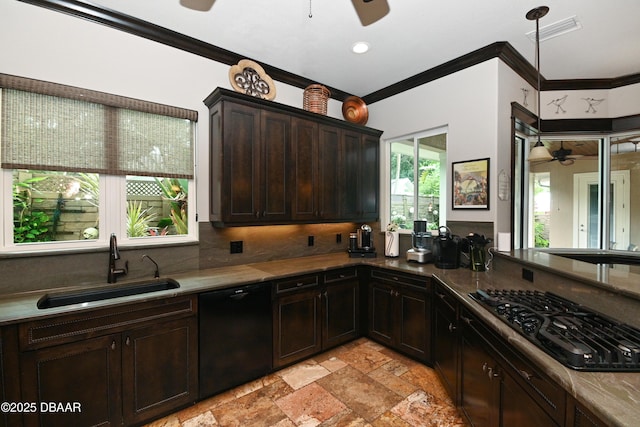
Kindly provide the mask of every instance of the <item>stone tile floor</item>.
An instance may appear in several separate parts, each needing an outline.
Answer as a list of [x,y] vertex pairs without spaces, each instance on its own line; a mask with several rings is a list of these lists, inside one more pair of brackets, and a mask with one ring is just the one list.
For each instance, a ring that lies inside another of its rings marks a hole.
[[367,339],[362,338],[267,376],[202,401],[195,405],[151,423],[148,427],[195,427],[218,426],[258,427],[370,426],[374,427],[387,426],[400,427],[419,426],[458,427],[467,426],[459,414],[443,388],[434,370]]

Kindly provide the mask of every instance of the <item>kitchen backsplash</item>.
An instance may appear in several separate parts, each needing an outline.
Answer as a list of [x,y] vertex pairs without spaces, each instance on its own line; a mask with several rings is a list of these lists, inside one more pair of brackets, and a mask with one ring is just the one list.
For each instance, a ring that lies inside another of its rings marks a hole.
[[[348,248],[349,233],[355,231],[360,224],[350,223],[295,225],[251,227],[215,228],[205,222],[199,223],[200,243],[158,248],[154,247],[128,249],[122,244],[120,248],[121,256],[117,266],[129,260],[129,274],[118,281],[153,278],[154,268],[150,262],[142,262],[142,255],[149,254],[159,265],[161,276],[166,277],[179,272],[235,265],[344,251]],[[108,253],[106,249],[96,251],[50,255],[44,254],[15,257],[0,257],[0,296],[13,293],[45,290],[71,286],[106,285],[108,265]],[[242,253],[230,253],[231,241],[242,241]],[[384,239],[382,233],[376,233],[376,245],[380,247],[379,252],[384,256]],[[376,223],[370,225],[379,231],[380,224]],[[309,246],[309,236],[313,236],[313,246]],[[336,234],[341,234],[341,242],[337,243]]]
[[[161,276],[166,277],[180,272],[323,254],[346,251],[348,246],[349,234],[359,227],[361,223],[334,223],[249,227],[214,228],[210,223],[200,222],[199,227],[199,243],[159,248],[155,247],[129,249],[121,245],[121,258],[117,265],[129,260],[129,274],[122,280],[133,280],[153,277],[154,267],[150,262],[142,262],[142,255],[148,254],[159,264]],[[108,264],[108,250],[50,255],[42,254],[20,257],[0,257],[0,295],[73,286],[101,285],[106,283]],[[491,236],[494,226],[490,223],[466,222],[449,222],[449,226],[454,234],[463,236],[472,231]],[[374,231],[374,245],[380,258],[384,255],[384,233],[380,231],[380,223],[369,223]],[[400,242],[400,257],[411,247],[411,234],[402,234]],[[242,253],[230,253],[231,242],[242,242]],[[313,246],[309,246],[310,235],[313,239]],[[341,242],[336,241],[339,234]]]

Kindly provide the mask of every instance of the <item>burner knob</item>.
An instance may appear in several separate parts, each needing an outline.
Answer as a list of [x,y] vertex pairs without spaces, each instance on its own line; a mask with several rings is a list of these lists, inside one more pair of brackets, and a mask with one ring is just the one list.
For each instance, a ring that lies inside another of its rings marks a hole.
[[529,321],[522,323],[522,328],[524,332],[528,334],[532,334],[535,333],[536,329],[536,324],[533,322]]

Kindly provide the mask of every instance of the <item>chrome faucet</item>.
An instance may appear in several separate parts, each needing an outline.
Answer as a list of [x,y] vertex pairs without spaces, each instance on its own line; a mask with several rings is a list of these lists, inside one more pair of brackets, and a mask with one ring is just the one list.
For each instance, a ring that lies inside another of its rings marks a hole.
[[120,255],[117,246],[117,241],[115,233],[112,233],[110,239],[109,262],[108,279],[108,283],[116,283],[118,275],[119,276],[128,274],[128,261],[125,261],[125,266],[121,269],[116,269],[116,260],[120,259]]

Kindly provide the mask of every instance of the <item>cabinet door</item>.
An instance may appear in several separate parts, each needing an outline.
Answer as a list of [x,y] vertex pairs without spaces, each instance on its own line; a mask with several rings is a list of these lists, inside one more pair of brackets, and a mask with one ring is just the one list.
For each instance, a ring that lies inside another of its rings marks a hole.
[[330,220],[340,219],[340,205],[345,185],[342,184],[342,177],[341,172],[342,166],[341,145],[340,141],[341,137],[341,131],[335,127],[321,126],[319,128],[318,167],[318,188],[319,218]]
[[361,159],[361,134],[348,131],[343,131],[341,141],[342,145],[341,152],[343,157],[342,176],[343,176],[341,209],[341,215],[343,219],[357,220],[362,218],[361,195],[362,178],[361,175],[362,168]]
[[[473,328],[469,323],[465,323],[462,334],[461,353],[461,400],[460,405],[463,412],[473,426],[478,427],[499,426],[500,394],[500,369],[496,360],[487,349],[485,341]],[[472,324],[474,320],[462,317]]]
[[260,140],[260,110],[246,106],[232,103],[225,103],[223,115],[221,150],[223,150],[221,206],[223,221],[238,223],[249,222],[255,222],[262,211],[260,204],[260,172],[261,149]]
[[[20,366],[18,338],[16,325],[10,325],[0,328],[0,402],[18,402],[23,401],[20,395],[20,386],[21,377],[17,374],[21,371]],[[3,411],[0,414],[0,426],[4,427],[19,426],[23,425],[22,418],[22,414],[17,412],[16,413]]]
[[443,384],[453,401],[458,403],[457,389],[458,350],[456,307],[456,302],[452,296],[438,287],[435,292],[434,305],[434,318],[433,361],[434,367],[439,374]]
[[359,192],[361,217],[363,221],[374,221],[378,219],[379,215],[379,159],[380,143],[379,139],[368,135],[364,135],[362,141],[360,160],[360,166],[361,170],[360,175],[361,180]]
[[396,332],[396,348],[405,353],[424,361],[429,361],[431,356],[430,345],[430,311],[430,298],[428,298],[426,290],[420,290],[407,286],[403,286],[399,285],[396,294],[396,302],[398,305],[398,315],[399,317],[398,328]]
[[261,147],[260,162],[254,166],[259,171],[258,194],[261,198],[258,208],[258,216],[267,221],[282,221],[290,219],[290,197],[288,176],[290,167],[290,119],[288,115],[276,113],[269,111],[261,111],[260,141]]
[[565,427],[604,427],[608,424],[601,420],[582,404],[577,401],[573,396],[569,396],[567,401],[566,420]]
[[323,294],[324,299],[323,332],[323,349],[338,345],[355,338],[358,336],[358,323],[359,312],[358,308],[359,300],[359,284],[357,279],[328,284]]
[[166,413],[193,402],[197,399],[197,350],[197,320],[194,316],[132,330],[123,334],[123,350],[122,354],[123,372],[123,412],[126,425],[142,422],[156,416]]
[[320,156],[318,140],[319,136],[317,123],[312,121],[293,117],[291,125],[292,130],[291,147],[293,161],[292,174],[292,218],[296,220],[308,221],[317,219],[320,214],[320,201],[319,170]]
[[274,307],[274,366],[279,367],[295,362],[316,353],[321,350],[321,331],[320,308],[321,294],[318,288],[278,297]]
[[549,427],[558,426],[555,422],[524,390],[506,370],[503,373],[501,395],[501,411],[502,425],[507,426],[530,427],[551,426]]
[[122,425],[121,406],[121,362],[120,335],[112,335],[26,352],[21,355],[21,375],[23,402],[51,402],[71,405],[71,412],[41,411],[39,406],[34,414],[24,414],[24,426],[93,426],[98,425],[111,426]]
[[396,317],[395,304],[395,288],[387,284],[376,282],[371,282],[369,288],[369,301],[370,305],[369,316],[369,336],[389,346],[393,346],[394,340],[394,326]]

